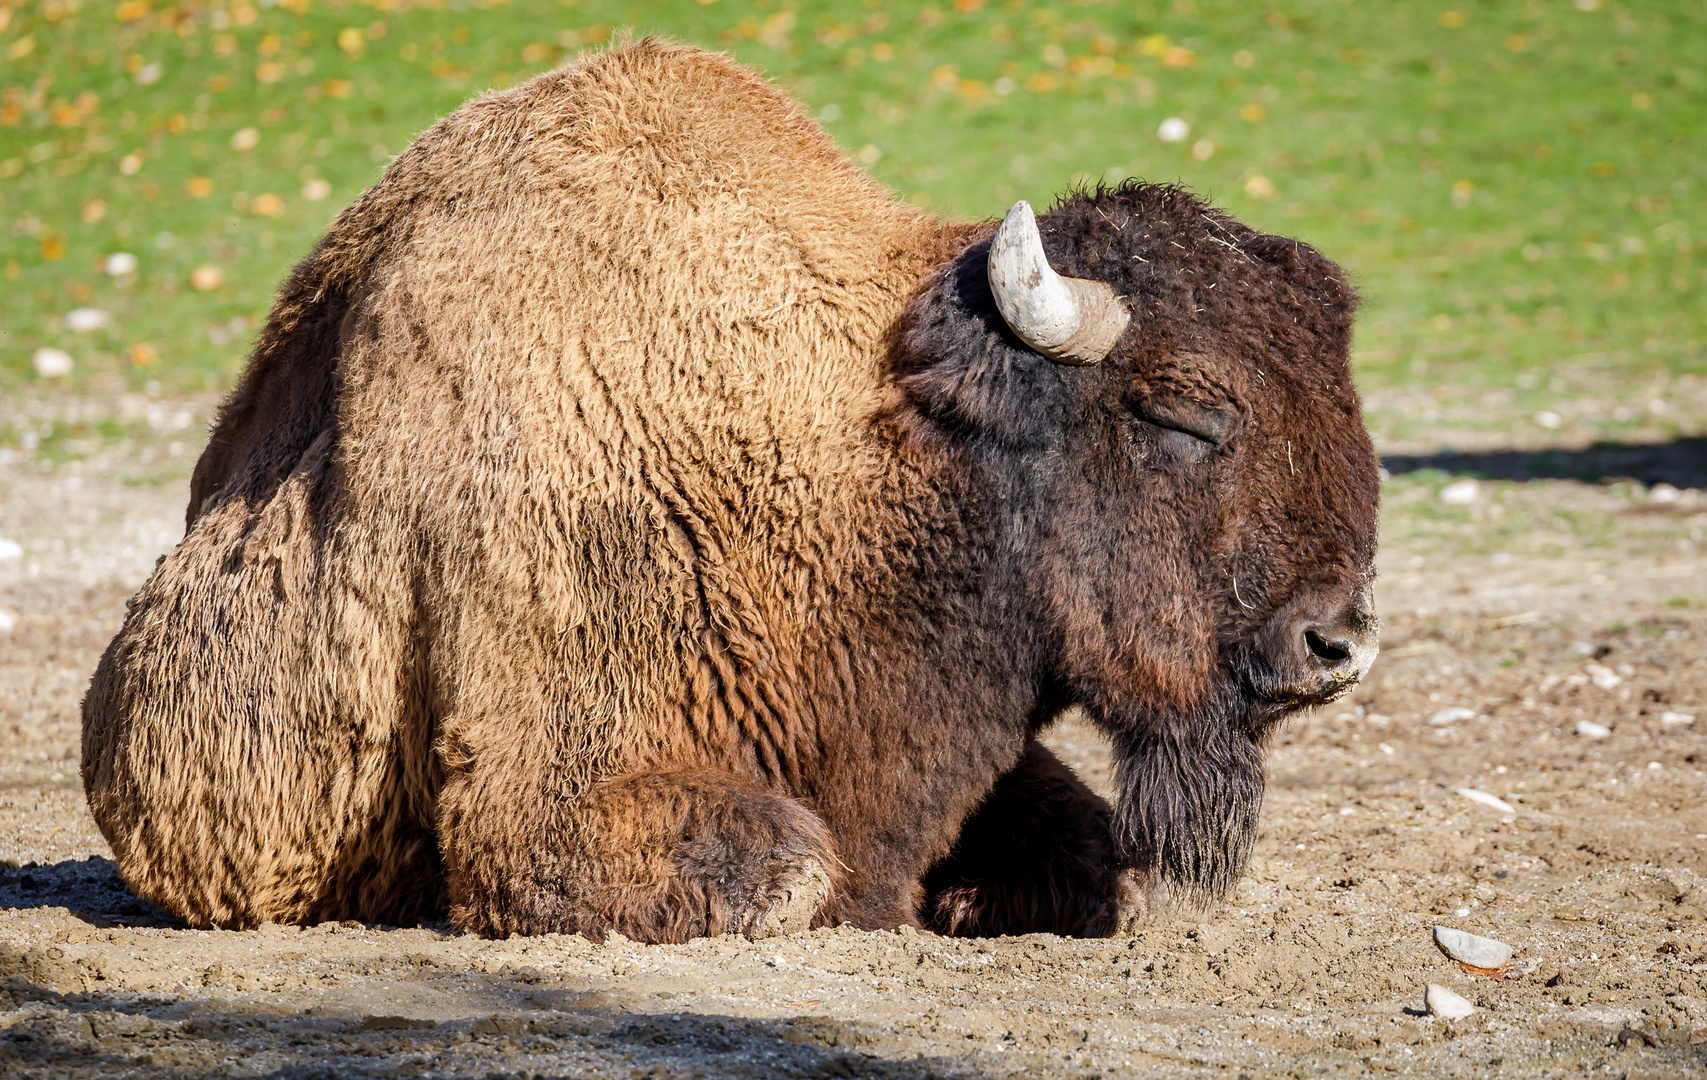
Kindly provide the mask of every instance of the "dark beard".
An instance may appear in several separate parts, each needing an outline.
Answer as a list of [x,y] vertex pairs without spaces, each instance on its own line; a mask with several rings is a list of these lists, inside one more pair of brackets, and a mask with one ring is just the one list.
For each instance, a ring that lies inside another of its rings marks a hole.
[[1115,834],[1126,864],[1147,873],[1153,886],[1164,885],[1171,896],[1204,908],[1225,899],[1243,874],[1254,846],[1266,782],[1263,752],[1250,733],[1273,726],[1253,715],[1253,707],[1238,691],[1228,689],[1205,713],[1191,718],[1169,717],[1159,723],[1121,725],[1112,732],[1116,781]]

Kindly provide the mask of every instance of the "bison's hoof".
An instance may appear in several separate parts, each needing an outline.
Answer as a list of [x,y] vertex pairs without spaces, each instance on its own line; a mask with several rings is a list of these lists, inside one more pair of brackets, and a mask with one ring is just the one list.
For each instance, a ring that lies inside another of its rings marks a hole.
[[770,903],[754,921],[748,936],[754,940],[801,932],[809,929],[815,916],[828,898],[832,878],[818,860],[808,860],[800,868],[792,880],[770,899]]

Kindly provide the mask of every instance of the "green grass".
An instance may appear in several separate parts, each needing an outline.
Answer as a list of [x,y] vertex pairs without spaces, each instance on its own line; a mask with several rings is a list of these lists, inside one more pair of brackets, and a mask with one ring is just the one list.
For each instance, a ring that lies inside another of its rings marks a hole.
[[[1696,514],[1653,512],[1646,502],[1646,487],[1630,481],[1618,481],[1590,488],[1562,481],[1484,481],[1473,505],[1450,505],[1440,499],[1441,489],[1462,478],[1439,470],[1425,469],[1394,476],[1383,484],[1382,547],[1390,554],[1458,559],[1477,556],[1551,559],[1597,551],[1615,560],[1631,554],[1675,556],[1696,554],[1702,542],[1702,517]],[[1681,596],[1666,599],[1667,607],[1689,607],[1693,601]]]
[[[1351,269],[1367,298],[1357,352],[1362,383],[1375,390],[1449,386],[1440,408],[1450,426],[1457,400],[1474,414],[1519,417],[1579,392],[1644,402],[1679,374],[1707,374],[1707,144],[1707,8],[1698,0],[1628,4],[1559,1],[1430,4],[1295,0],[1268,8],[1231,2],[858,4],[542,2],[252,0],[36,0],[0,12],[0,391],[39,382],[30,358],[40,345],[66,348],[78,361],[68,385],[91,393],[154,382],[169,391],[227,386],[282,274],[413,135],[477,91],[516,82],[628,26],[730,51],[789,86],[838,141],[904,196],[941,214],[991,217],[1021,196],[1042,203],[1071,185],[1129,175],[1191,184],[1256,226],[1305,238]],[[64,313],[82,305],[110,311],[112,328],[79,335],[63,327]],[[112,279],[99,261],[120,250],[140,260],[136,275]],[[1171,115],[1192,125],[1184,142],[1161,143],[1156,127]],[[198,266],[219,267],[223,283],[201,292],[191,277]],[[1400,435],[1413,418],[1401,410],[1383,419]],[[243,129],[259,135],[253,149],[232,149]]]

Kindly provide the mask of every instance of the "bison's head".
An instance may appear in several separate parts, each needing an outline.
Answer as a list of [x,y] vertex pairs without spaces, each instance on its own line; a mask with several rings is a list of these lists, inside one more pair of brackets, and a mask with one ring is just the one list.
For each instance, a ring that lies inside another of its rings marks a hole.
[[1006,548],[1016,553],[1030,627],[1044,643],[1039,661],[1046,696],[1081,705],[1110,732],[1116,744],[1122,838],[1132,864],[1205,900],[1225,893],[1248,858],[1263,790],[1262,741],[1288,714],[1341,696],[1366,672],[1376,653],[1377,622],[1370,596],[1377,531],[1378,469],[1347,363],[1355,296],[1337,267],[1306,244],[1250,230],[1179,188],[1135,184],[1069,197],[1039,221],[1019,203],[992,236],[971,244],[924,289],[912,307],[902,340],[900,381],[911,411],[990,482]]

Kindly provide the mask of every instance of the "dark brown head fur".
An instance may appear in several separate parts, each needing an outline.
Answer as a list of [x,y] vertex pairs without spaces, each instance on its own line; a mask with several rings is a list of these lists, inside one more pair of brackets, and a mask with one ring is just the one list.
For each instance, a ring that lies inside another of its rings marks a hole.
[[[1061,699],[1083,705],[1115,738],[1122,798],[1117,814],[1128,858],[1191,890],[1218,896],[1235,880],[1250,850],[1263,788],[1260,742],[1289,710],[1310,702],[1290,631],[1298,605],[1330,619],[1366,592],[1376,544],[1377,475],[1347,361],[1355,297],[1339,269],[1306,244],[1252,231],[1180,188],[1132,183],[1067,197],[1039,223],[1051,265],[1058,273],[1111,283],[1135,316],[1111,355],[1094,367],[1061,366],[1015,340],[997,312],[984,274],[988,240],[972,244],[927,287],[910,308],[896,373],[915,437],[963,446],[970,466],[987,473],[1007,511],[1006,540],[1021,563],[1035,627],[1048,643],[1047,678]],[[1265,650],[1264,635],[1286,639]]]

